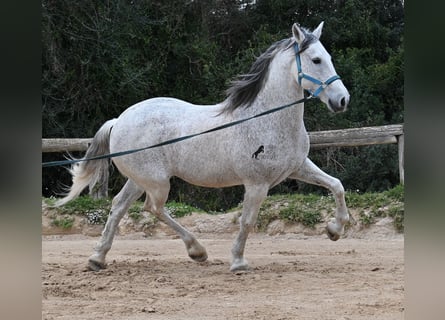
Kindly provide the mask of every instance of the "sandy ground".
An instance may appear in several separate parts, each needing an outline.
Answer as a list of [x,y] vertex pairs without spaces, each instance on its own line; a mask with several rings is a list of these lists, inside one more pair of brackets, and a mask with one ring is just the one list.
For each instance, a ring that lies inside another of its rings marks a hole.
[[145,237],[141,233],[117,237],[107,257],[108,268],[99,272],[86,271],[86,262],[98,238],[81,235],[56,235],[42,236],[42,319],[170,319],[209,319],[213,320],[242,319],[265,319],[269,320],[302,319],[344,320],[373,319],[403,319],[404,281],[403,236],[372,239],[345,238],[333,243],[325,235],[309,236],[290,234],[271,236],[262,233],[250,234],[246,248],[246,256],[252,269],[248,272],[230,273],[230,250],[235,234],[196,234],[207,250],[210,259],[202,264],[188,259],[183,242],[171,236]]

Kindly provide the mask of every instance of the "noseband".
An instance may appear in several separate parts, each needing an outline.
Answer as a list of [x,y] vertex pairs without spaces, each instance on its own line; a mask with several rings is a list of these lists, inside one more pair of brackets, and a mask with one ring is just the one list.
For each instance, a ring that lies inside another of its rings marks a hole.
[[319,85],[319,87],[313,92],[312,92],[308,89],[304,89],[309,92],[310,96],[314,97],[318,97],[319,94],[329,85],[335,81],[340,79],[340,76],[336,75],[335,75],[331,77],[327,80],[323,82],[309,75],[302,72],[300,55],[298,43],[295,43],[294,48],[296,55],[296,62],[298,74],[298,82],[301,87],[301,83],[302,79],[305,79],[314,83],[315,84]]

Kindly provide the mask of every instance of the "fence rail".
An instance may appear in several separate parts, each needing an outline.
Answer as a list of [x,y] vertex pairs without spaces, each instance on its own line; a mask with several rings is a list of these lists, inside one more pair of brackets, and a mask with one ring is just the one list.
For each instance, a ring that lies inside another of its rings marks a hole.
[[[347,147],[371,145],[384,144],[398,144],[399,169],[400,183],[404,184],[404,137],[403,124],[395,124],[391,125],[356,128],[337,130],[321,131],[309,132],[310,143],[312,149],[331,147]],[[93,138],[58,139],[42,139],[42,152],[45,153],[51,152],[86,151]]]

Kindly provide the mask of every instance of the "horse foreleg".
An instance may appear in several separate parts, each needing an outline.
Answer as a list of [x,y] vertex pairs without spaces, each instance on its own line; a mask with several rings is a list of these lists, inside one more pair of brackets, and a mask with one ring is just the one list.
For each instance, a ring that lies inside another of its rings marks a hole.
[[308,158],[306,158],[302,166],[298,170],[289,177],[295,179],[297,179],[312,184],[318,185],[327,188],[333,193],[336,204],[336,211],[335,218],[333,218],[328,222],[326,230],[328,235],[331,240],[335,241],[339,239],[345,225],[349,220],[349,216],[345,201],[343,186],[339,179],[333,177],[327,174],[320,169]]
[[197,240],[195,236],[173,219],[166,211],[164,206],[167,199],[170,187],[169,183],[159,184],[154,188],[153,186],[148,190],[146,191],[147,195],[144,206],[144,209],[152,213],[160,220],[176,231],[176,232],[181,238],[184,241],[189,257],[194,260],[200,262],[206,261],[208,257],[205,249]]
[[244,270],[248,269],[248,263],[244,256],[244,251],[247,238],[249,233],[255,226],[261,204],[267,195],[269,186],[267,185],[256,186],[246,186],[243,204],[243,210],[240,222],[240,230],[236,238],[232,248],[233,261],[230,270],[233,271]]
[[105,257],[107,253],[111,248],[115,233],[120,220],[125,215],[131,204],[139,198],[143,194],[143,190],[136,185],[132,180],[128,180],[119,193],[113,198],[111,210],[101,237],[94,250],[95,250],[94,254],[89,257],[89,269],[96,271],[105,268]]

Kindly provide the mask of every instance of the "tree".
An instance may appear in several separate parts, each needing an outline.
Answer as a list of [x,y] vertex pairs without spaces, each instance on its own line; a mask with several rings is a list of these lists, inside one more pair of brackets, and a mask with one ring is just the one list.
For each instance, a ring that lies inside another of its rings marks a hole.
[[[305,121],[308,130],[322,130],[399,123],[403,122],[403,79],[404,65],[403,32],[404,23],[403,2],[394,0],[310,0],[302,1],[278,0],[231,0],[95,1],[42,0],[42,107],[43,137],[91,137],[106,120],[117,116],[130,105],[145,99],[158,96],[173,96],[199,104],[212,104],[222,101],[229,82],[238,74],[247,72],[256,57],[276,41],[291,36],[291,26],[295,21],[312,29],[324,19],[325,25],[321,41],[332,55],[338,73],[351,93],[351,102],[347,113],[333,116],[318,102],[309,103],[306,108]],[[338,148],[311,152],[311,156],[324,170],[343,179],[347,189],[376,190],[398,183],[397,169],[392,166],[397,160],[397,150],[391,146],[356,148]],[[300,190],[318,190],[306,185],[286,181],[277,191]],[[44,171],[44,189],[62,173],[57,171]],[[177,196],[202,193],[177,184],[175,188]],[[236,203],[227,197],[224,203]],[[69,184],[69,176],[63,178]],[[47,159],[55,156],[43,155]]]

